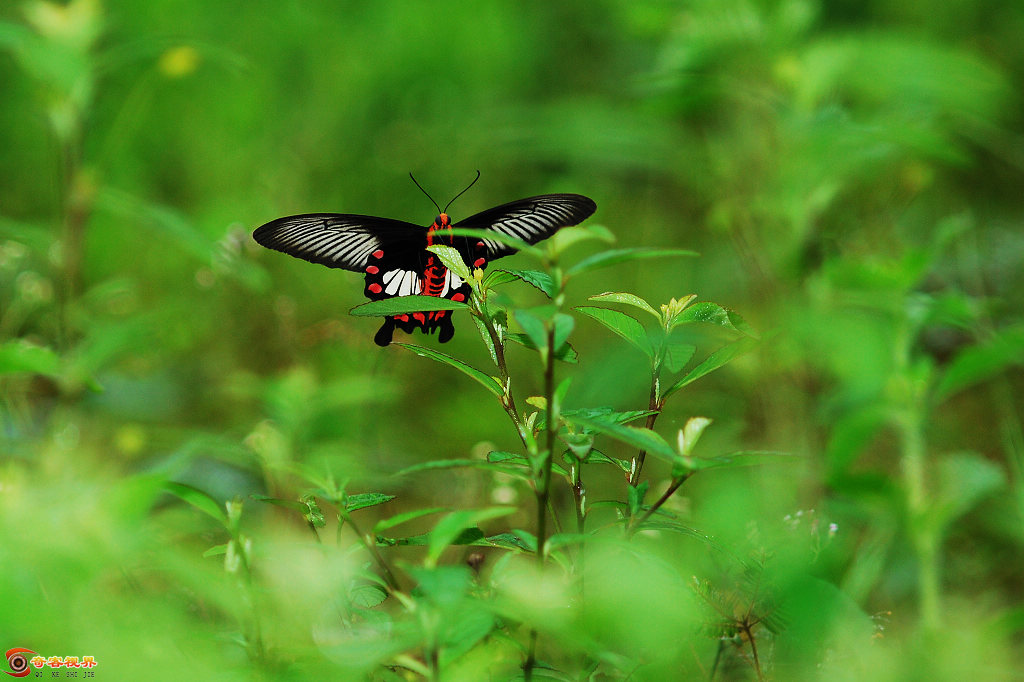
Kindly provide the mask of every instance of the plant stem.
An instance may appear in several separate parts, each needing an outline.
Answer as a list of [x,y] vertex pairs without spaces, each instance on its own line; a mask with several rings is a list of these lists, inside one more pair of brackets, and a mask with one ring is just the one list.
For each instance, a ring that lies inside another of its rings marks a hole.
[[940,610],[939,537],[936,529],[928,521],[928,502],[925,469],[926,453],[919,410],[911,407],[911,414],[901,421],[901,434],[903,455],[902,460],[912,541],[918,561],[918,584],[921,623],[926,631],[933,632],[940,627]]
[[349,524],[356,535],[369,552],[383,574],[385,581],[393,593],[401,590],[400,584],[377,547],[376,539],[362,532],[350,516],[346,516],[342,519]]
[[[500,379],[503,387],[509,387],[510,374],[508,370],[504,352],[504,344],[488,315],[486,314],[483,301],[473,298],[477,302],[471,311],[483,324],[487,332],[494,350],[494,358],[499,374]],[[513,392],[509,388],[501,400],[501,404],[513,423],[521,440],[525,445],[527,441],[519,416]]]
[[552,321],[547,330],[547,347],[544,382],[546,423],[545,437],[546,435],[545,453],[541,468],[537,489],[537,507],[538,511],[537,530],[537,544],[538,564],[543,565],[544,561],[547,526],[547,509],[557,426],[555,422],[554,402],[554,324]]
[[[659,371],[655,368],[652,372],[648,410],[652,412],[647,417],[645,423],[645,428],[652,430],[663,405],[659,398],[658,393]],[[645,461],[646,454],[646,450],[640,450],[633,459],[629,479],[628,479],[630,487],[636,487]]]
[[[545,432],[546,444],[539,479],[536,483],[537,507],[537,567],[542,568],[545,562],[545,548],[547,537],[547,514],[553,458],[557,429],[554,401],[554,366],[555,358],[554,338],[555,330],[554,319],[548,325],[547,331],[544,378],[546,428]],[[536,661],[536,651],[538,636],[537,629],[533,628],[530,632],[530,639],[528,656],[524,666],[524,679],[528,682],[532,681],[532,671]]]
[[640,516],[631,521],[627,531],[627,535],[631,536],[636,530],[662,506],[667,502],[676,491],[693,473],[688,473],[673,480],[671,484],[657,501],[653,504]]

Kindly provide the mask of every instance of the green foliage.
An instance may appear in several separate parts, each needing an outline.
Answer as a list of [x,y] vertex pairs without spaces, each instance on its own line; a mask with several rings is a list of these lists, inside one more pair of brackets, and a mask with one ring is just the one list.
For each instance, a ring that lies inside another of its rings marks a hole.
[[[1019,556],[1024,540],[1024,441],[1019,400],[1024,359],[1021,115],[1024,10],[1013,3],[666,2],[371,4],[358,7],[270,4],[255,12],[215,3],[21,0],[0,5],[0,630],[43,655],[94,656],[109,679],[517,679],[906,680],[1014,679],[1022,659]],[[478,167],[482,182],[451,206],[453,220],[501,201],[543,192],[582,191],[598,200],[598,221],[565,229],[537,246],[486,232],[522,252],[479,273],[442,245],[431,251],[475,290],[464,304],[431,297],[364,302],[359,276],[277,257],[252,243],[251,228],[278,215],[319,210],[380,214],[427,223],[434,210],[404,177],[411,170],[430,187],[461,187]],[[367,316],[452,309],[459,332],[442,353],[429,338],[377,350]]]

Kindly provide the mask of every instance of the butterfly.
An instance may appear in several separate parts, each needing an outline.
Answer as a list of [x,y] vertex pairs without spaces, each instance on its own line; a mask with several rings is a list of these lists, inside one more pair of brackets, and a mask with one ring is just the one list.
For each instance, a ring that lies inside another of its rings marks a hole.
[[[486,230],[534,244],[551,236],[561,228],[578,224],[594,213],[597,204],[588,197],[577,194],[547,194],[520,199],[483,211],[453,224],[446,212],[449,205],[479,179],[478,171],[477,178],[442,209],[432,200],[438,212],[432,224],[425,227],[394,219],[354,214],[312,213],[281,217],[254,230],[253,238],[261,245],[311,262],[361,273],[365,276],[364,294],[370,301],[412,295],[438,296],[459,302],[467,300],[472,291],[470,285],[446,267],[426,246],[441,244],[456,248],[468,269],[485,268],[490,261],[515,253],[516,249],[496,240],[451,235],[451,228],[472,228]],[[418,328],[426,334],[438,333],[438,342],[445,343],[455,335],[450,311],[427,311],[387,316],[373,339],[380,346],[390,345],[395,328],[411,334]]]

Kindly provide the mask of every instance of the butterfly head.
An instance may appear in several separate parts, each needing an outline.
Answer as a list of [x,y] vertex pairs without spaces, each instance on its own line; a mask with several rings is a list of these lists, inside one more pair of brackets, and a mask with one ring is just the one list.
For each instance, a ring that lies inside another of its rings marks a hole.
[[445,229],[450,227],[450,217],[445,213],[440,213],[435,217],[434,224],[434,229]]

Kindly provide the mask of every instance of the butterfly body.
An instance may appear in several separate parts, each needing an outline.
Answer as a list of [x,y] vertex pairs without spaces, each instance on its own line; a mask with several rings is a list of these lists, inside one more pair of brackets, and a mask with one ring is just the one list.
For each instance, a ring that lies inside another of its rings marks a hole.
[[[453,224],[446,212],[439,213],[432,224],[426,227],[391,219],[351,214],[314,213],[279,218],[258,228],[252,236],[261,245],[312,262],[363,273],[365,281],[364,295],[372,301],[400,296],[423,295],[447,298],[454,301],[467,301],[473,289],[426,248],[440,243],[457,249],[468,269],[485,268],[489,261],[514,253],[515,249],[495,240],[453,236],[452,227],[463,227],[489,230],[533,244],[550,236],[563,227],[579,223],[594,212],[596,204],[588,198],[578,194],[552,194],[522,199],[485,211]],[[418,329],[429,335],[437,331],[439,342],[447,342],[455,334],[450,311],[426,311],[386,317],[374,340],[379,346],[389,345],[395,328],[410,333]]]

